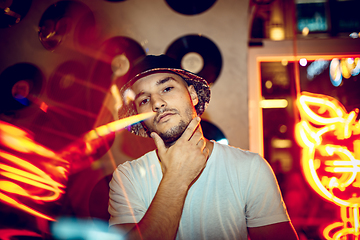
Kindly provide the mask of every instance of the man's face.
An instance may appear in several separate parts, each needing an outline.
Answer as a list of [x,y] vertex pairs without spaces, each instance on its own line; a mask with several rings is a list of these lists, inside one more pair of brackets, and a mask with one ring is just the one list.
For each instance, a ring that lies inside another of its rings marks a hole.
[[150,112],[151,111],[158,112],[155,117],[145,120],[144,123],[149,131],[158,133],[165,143],[170,145],[180,137],[187,126],[194,117],[196,117],[196,111],[194,107],[198,102],[198,98],[195,90],[193,86],[187,86],[186,82],[178,75],[166,72],[156,73],[144,77],[138,80],[133,84],[132,89],[136,95],[134,103],[138,113]]

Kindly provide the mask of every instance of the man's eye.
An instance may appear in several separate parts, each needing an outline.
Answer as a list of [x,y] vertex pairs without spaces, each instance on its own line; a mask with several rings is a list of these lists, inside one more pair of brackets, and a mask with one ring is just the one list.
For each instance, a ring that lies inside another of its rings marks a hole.
[[168,87],[163,90],[164,92],[168,92],[172,90],[174,88],[172,87]]
[[145,98],[147,99],[142,99],[144,100],[140,101],[139,105],[143,105],[147,103],[149,100],[150,99]]

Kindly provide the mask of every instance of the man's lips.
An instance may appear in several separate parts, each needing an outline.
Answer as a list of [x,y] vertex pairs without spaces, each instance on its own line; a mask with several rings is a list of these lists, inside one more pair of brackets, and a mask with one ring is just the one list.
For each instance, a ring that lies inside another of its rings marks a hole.
[[161,114],[155,119],[156,121],[156,123],[158,123],[162,121],[162,119],[166,118],[168,116],[176,114],[171,112],[170,112],[166,112]]

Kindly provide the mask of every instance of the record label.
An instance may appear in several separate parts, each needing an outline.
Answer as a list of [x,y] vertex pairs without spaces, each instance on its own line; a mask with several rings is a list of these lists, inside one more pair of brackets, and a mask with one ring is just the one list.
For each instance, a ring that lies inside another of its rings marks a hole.
[[111,63],[111,68],[115,76],[118,77],[124,76],[129,70],[130,66],[130,63],[128,59],[125,55],[126,54],[121,54],[114,57]]
[[181,67],[186,70],[187,70],[196,74],[200,72],[203,69],[204,65],[204,61],[201,55],[195,52],[190,52],[186,54],[185,54],[181,60]]

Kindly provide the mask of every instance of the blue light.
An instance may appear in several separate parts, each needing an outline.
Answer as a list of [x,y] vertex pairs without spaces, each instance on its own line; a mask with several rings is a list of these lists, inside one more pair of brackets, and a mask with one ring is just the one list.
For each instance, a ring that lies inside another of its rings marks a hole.
[[112,228],[108,229],[108,223],[103,221],[94,219],[90,220],[71,218],[62,217],[56,222],[52,225],[52,234],[55,239],[73,239],[96,240],[100,239],[113,240],[119,240],[123,239],[120,232],[115,230]]

